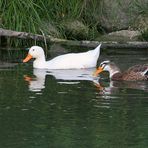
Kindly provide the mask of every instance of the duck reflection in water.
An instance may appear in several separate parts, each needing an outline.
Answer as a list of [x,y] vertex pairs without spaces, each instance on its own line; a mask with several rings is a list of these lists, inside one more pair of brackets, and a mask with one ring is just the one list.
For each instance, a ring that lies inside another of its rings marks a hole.
[[129,89],[142,90],[145,92],[148,92],[148,81],[116,81],[110,80],[105,78],[107,74],[108,73],[104,72],[99,79],[99,82],[98,83],[94,83],[96,87],[99,92],[100,95],[105,95],[118,94],[121,90],[125,89]]
[[33,75],[36,77],[30,77],[26,75],[24,77],[25,81],[27,81],[29,85],[29,89],[30,91],[34,91],[38,92],[42,90],[47,86],[45,86],[46,76],[48,75],[52,76],[56,79],[58,83],[71,84],[76,84],[81,82],[79,81],[85,80],[94,82],[96,85],[98,82],[99,77],[96,77],[92,76],[92,74],[95,69],[96,68],[91,68],[89,69],[77,69],[61,70],[54,70],[38,69],[33,69]]
[[[112,93],[112,90],[117,90],[117,88],[126,88],[137,89],[141,90],[148,91],[147,89],[148,85],[147,86],[148,80],[148,64],[138,65],[134,65],[136,66],[130,67],[127,71],[123,72],[122,73],[115,63],[108,60],[109,61],[103,61],[97,69],[94,74],[95,76],[102,73],[103,72],[107,71],[108,72],[108,76],[105,77],[108,77],[110,80],[110,86],[109,86],[107,91],[104,90],[108,88],[104,88],[100,86],[102,85],[96,85],[98,89],[103,90],[104,93]],[[100,79],[101,81],[101,78]]]

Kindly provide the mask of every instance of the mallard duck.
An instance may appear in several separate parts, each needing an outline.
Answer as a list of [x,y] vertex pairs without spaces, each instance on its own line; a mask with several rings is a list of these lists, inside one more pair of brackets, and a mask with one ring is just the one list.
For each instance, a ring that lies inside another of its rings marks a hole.
[[34,68],[45,69],[74,69],[89,68],[96,67],[97,61],[100,54],[100,50],[101,44],[100,44],[94,50],[86,51],[88,52],[74,53],[70,53],[63,55],[58,56],[54,58],[51,60],[47,61],[45,60],[45,56],[43,48],[42,48],[38,46],[32,46],[29,50],[27,57],[22,61],[24,62],[28,62],[31,58],[35,58],[34,63],[33,61],[33,66]]
[[109,76],[111,80],[120,80],[131,81],[144,80],[148,80],[148,64],[140,65],[136,65],[131,67],[126,71],[122,73],[119,68],[118,68],[114,62],[108,61],[103,61],[97,69],[94,74],[96,76],[100,73],[104,71],[108,71],[109,72]]

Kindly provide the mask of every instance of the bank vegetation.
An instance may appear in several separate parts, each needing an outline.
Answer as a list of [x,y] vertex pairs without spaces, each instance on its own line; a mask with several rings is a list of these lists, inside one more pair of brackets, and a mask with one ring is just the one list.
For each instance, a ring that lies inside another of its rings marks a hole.
[[[106,41],[115,41],[119,42],[128,41],[148,41],[148,0],[90,0],[37,0],[39,1],[31,0],[14,0],[8,1],[4,0],[0,0],[0,28],[20,32],[24,32],[46,36],[52,36],[53,38],[57,38],[69,40],[73,40]],[[18,41],[12,37],[0,35],[1,37],[0,42],[1,46],[6,44],[24,46],[24,44],[32,42],[32,40],[28,40],[18,39]]]

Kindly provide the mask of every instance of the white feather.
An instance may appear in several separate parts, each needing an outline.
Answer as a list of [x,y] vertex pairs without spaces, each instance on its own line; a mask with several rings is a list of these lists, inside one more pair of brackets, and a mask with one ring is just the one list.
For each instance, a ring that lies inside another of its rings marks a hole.
[[61,55],[52,59],[53,60],[46,61],[45,58],[44,51],[41,47],[37,46],[34,46],[30,48],[29,53],[36,60],[33,62],[33,66],[34,68],[47,69],[74,69],[89,68],[96,67],[98,58],[99,58],[100,52],[100,50],[101,44],[98,46],[93,50],[92,50],[86,52],[76,53],[71,53],[63,55]]

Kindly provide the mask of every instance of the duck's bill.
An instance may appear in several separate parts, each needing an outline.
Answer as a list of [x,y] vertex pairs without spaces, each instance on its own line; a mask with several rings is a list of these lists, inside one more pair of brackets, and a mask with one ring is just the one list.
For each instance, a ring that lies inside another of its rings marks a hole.
[[23,63],[25,63],[29,61],[29,60],[33,58],[32,57],[29,53],[27,56],[23,61]]
[[102,67],[98,67],[94,73],[93,72],[93,76],[96,76],[103,71],[103,68]]
[[30,77],[26,75],[24,75],[24,80],[30,83],[33,79]]

